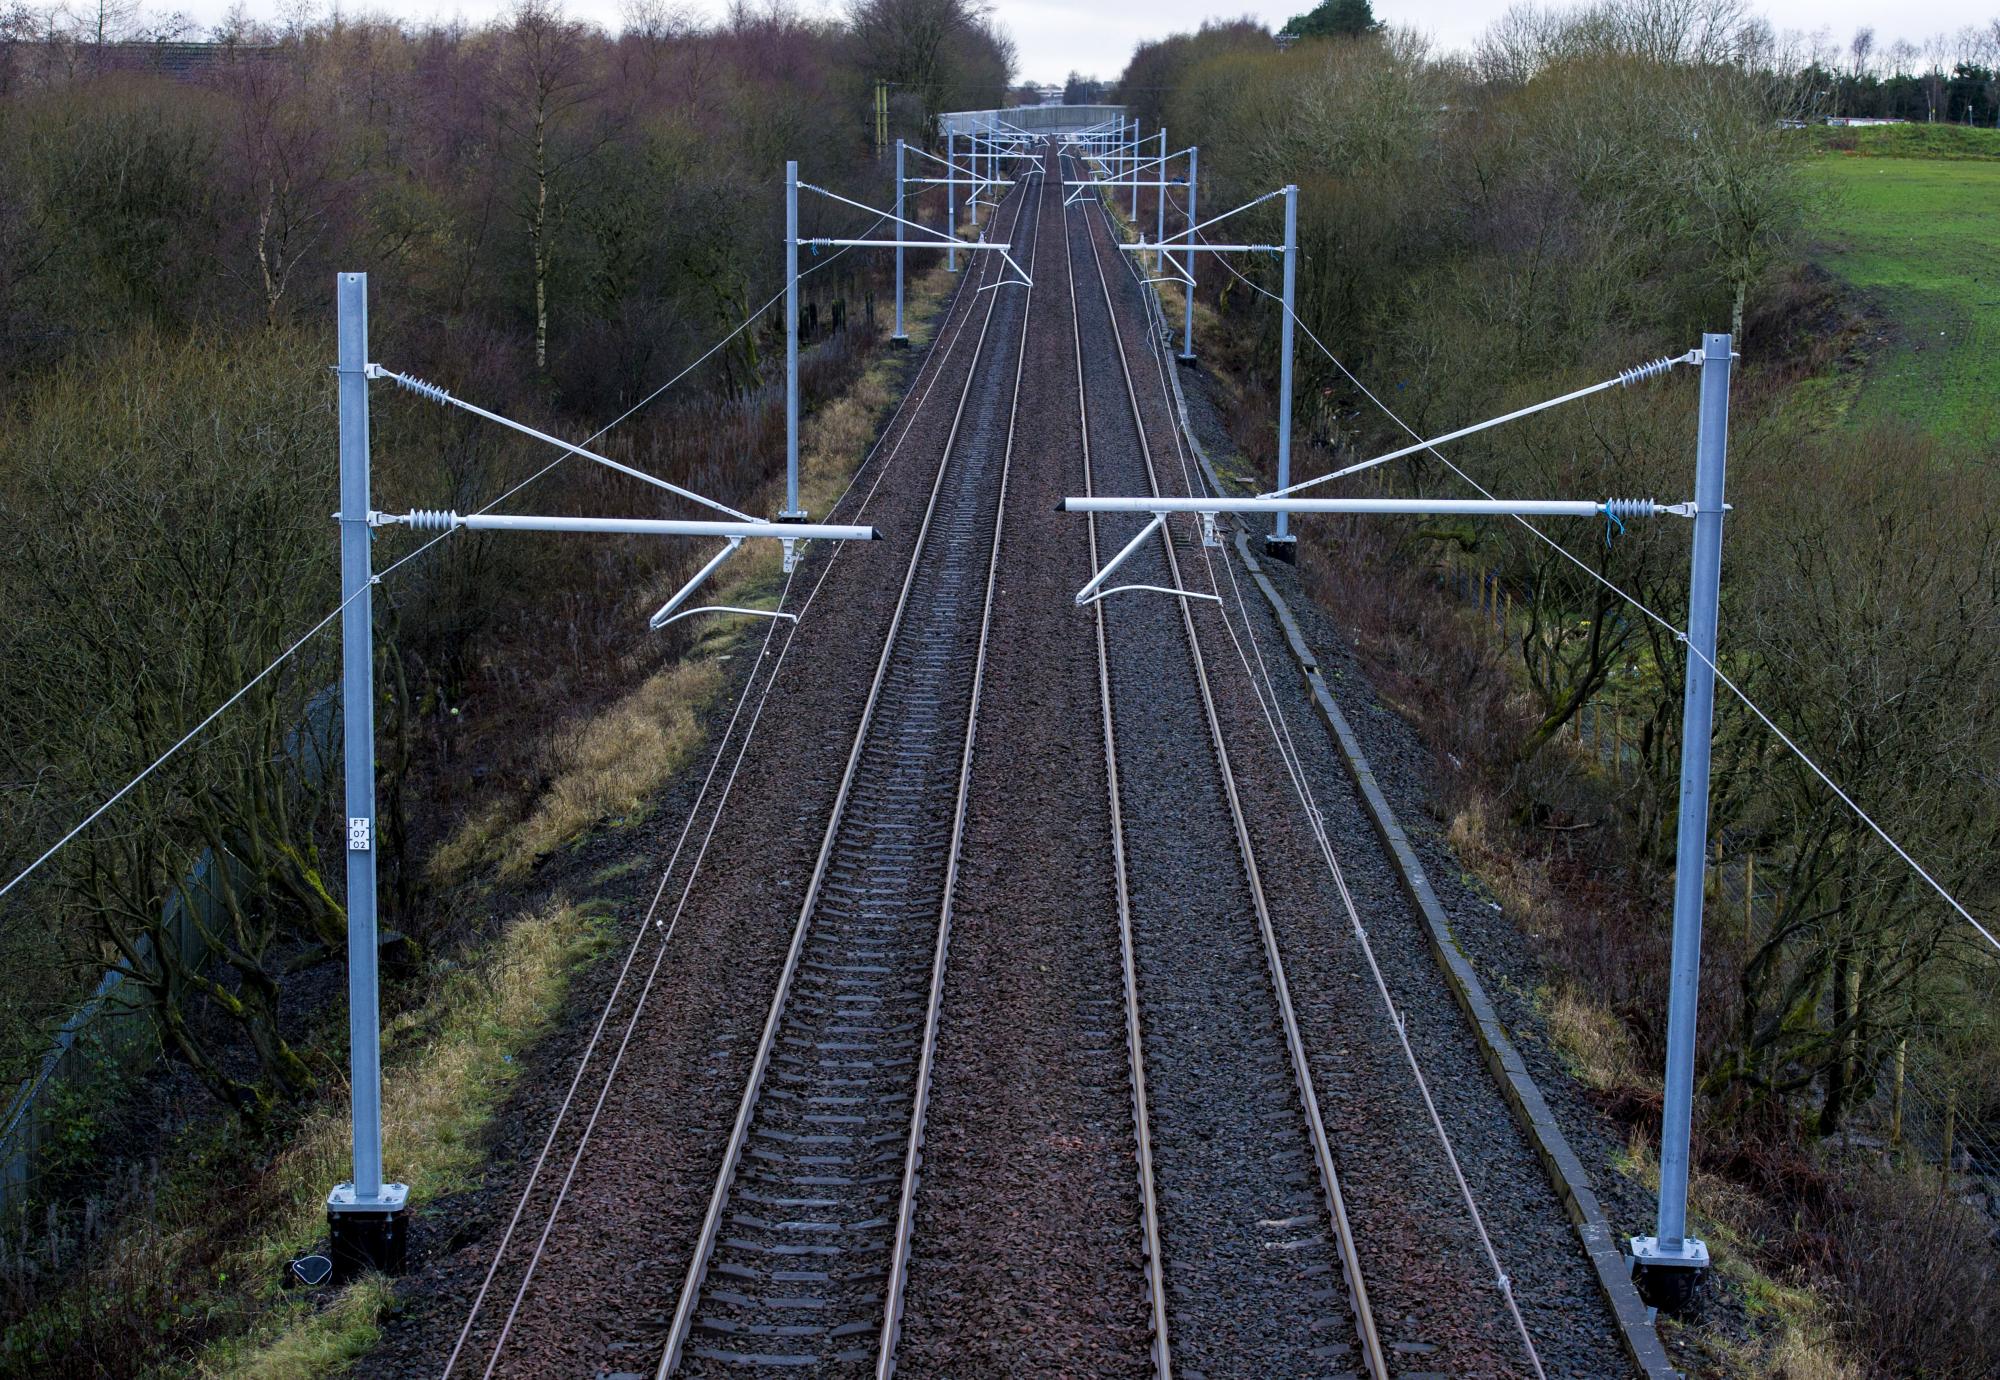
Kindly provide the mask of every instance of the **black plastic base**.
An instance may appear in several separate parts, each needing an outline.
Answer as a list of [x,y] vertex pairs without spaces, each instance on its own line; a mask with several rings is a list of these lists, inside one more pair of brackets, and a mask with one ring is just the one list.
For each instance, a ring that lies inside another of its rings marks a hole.
[[1676,1266],[1641,1264],[1634,1265],[1633,1280],[1640,1297],[1646,1304],[1669,1314],[1679,1314],[1690,1306],[1706,1274],[1706,1270]]
[[911,340],[906,336],[891,336],[888,342],[891,348],[906,350],[911,349]]
[[1197,366],[1199,361],[1197,356],[1186,354],[1175,354],[1176,363],[1183,367],[1192,368]]
[[1296,564],[1296,537],[1289,535],[1285,537],[1268,536],[1264,537],[1264,551],[1267,556],[1287,564]]
[[332,1272],[330,1281],[336,1288],[370,1270],[391,1274],[402,1273],[407,1261],[409,1210],[405,1209],[380,1213],[345,1211],[328,1213]]

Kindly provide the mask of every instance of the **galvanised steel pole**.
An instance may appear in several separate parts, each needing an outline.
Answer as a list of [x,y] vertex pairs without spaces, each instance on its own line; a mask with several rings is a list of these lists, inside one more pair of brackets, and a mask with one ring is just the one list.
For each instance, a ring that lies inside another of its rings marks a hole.
[[1649,1297],[1667,1306],[1682,1303],[1710,1262],[1705,1243],[1686,1235],[1686,1217],[1709,799],[1726,462],[1733,337],[1726,334],[1704,334],[1700,397],[1688,640],[1691,649],[1686,668],[1672,949],[1658,1211],[1655,1237],[1634,1239],[1633,1254]]
[[1164,273],[1164,209],[1166,198],[1167,167],[1166,163],[1167,147],[1167,130],[1163,125],[1159,131],[1160,160],[1155,180],[1160,184],[1156,190],[1156,226],[1155,245],[1163,246],[1156,251],[1155,274]]
[[402,1265],[402,1213],[408,1198],[404,1185],[383,1183],[379,1009],[373,667],[367,316],[367,276],[361,273],[340,273],[336,282],[342,628],[342,686],[344,769],[353,1179],[330,1192],[328,1206],[336,1281],[343,1281],[368,1268],[396,1269]]
[[[1295,286],[1297,253],[1297,186],[1291,183],[1284,188],[1283,283],[1281,333],[1281,375],[1278,424],[1277,488],[1282,491],[1290,486],[1290,476],[1294,355]],[[1282,559],[1291,560],[1295,539],[1289,534],[1288,513],[1281,511],[1276,515],[1273,534],[1267,538],[1267,547]]]
[[1133,117],[1131,124],[1131,137],[1128,144],[1128,166],[1131,183],[1131,217],[1136,233],[1139,199],[1138,174],[1137,164],[1141,122],[1138,117]]
[[908,239],[907,226],[902,223],[905,215],[904,195],[905,185],[905,141],[898,137],[895,147],[896,190],[894,207],[897,221],[897,247],[895,251],[895,319],[891,343],[908,344],[904,326],[904,293],[905,271],[903,241]]
[[979,136],[976,130],[967,131],[968,184],[969,190],[967,205],[969,228],[976,234],[979,222],[979,191],[981,175],[978,140]]
[[798,350],[799,307],[798,298],[798,168],[796,160],[786,163],[786,246],[786,434],[787,468],[786,506],[779,516],[785,519],[797,519],[805,516],[799,505],[798,455],[799,409]]
[[957,221],[956,216],[956,147],[957,133],[955,128],[948,131],[947,140],[947,233],[951,240],[947,250],[947,272],[956,272]]
[[1189,170],[1187,188],[1187,282],[1184,287],[1185,295],[1183,349],[1179,357],[1184,362],[1192,363],[1195,358],[1193,339],[1195,292],[1194,285],[1196,253],[1195,249],[1196,207],[1198,172],[1198,146],[1189,149]]
[[367,275],[344,272],[337,285],[338,319],[340,522],[343,613],[343,707],[345,795],[348,846],[346,865],[354,1192],[358,1198],[378,1198],[382,1180],[376,887],[373,681],[370,461],[367,361]]

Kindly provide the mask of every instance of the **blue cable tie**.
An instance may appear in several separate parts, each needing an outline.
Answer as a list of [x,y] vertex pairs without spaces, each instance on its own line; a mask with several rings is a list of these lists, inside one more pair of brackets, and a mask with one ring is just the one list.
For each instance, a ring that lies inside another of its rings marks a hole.
[[1605,511],[1606,518],[1605,543],[1607,550],[1611,548],[1613,535],[1612,530],[1614,523],[1620,536],[1624,534],[1625,526],[1620,518],[1616,516],[1607,504]]

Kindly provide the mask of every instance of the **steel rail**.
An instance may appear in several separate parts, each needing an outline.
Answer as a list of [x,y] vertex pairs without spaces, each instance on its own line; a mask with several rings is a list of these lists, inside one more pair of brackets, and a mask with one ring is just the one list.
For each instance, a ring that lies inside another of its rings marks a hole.
[[[681,1361],[734,1186],[805,945],[809,935],[874,718],[903,627],[912,588],[928,551],[930,534],[960,428],[986,346],[998,297],[989,298],[932,486],[855,734],[767,1017],[678,1303],[656,1380],[669,1380]],[[956,814],[962,819],[966,799],[961,792]],[[986,629],[982,625],[980,638],[982,662]]]
[[[1205,664],[1192,600],[1177,600],[1220,779],[1229,808],[1248,887],[1251,894],[1300,1103],[1304,1111],[1356,1323],[1362,1357],[1372,1380],[1389,1380],[1386,1359],[1370,1305],[1352,1231],[1291,996],[1280,951]],[[1092,259],[1098,273],[1150,488],[1156,496],[1161,490],[1112,295],[1095,233],[1090,233]],[[1185,588],[1170,530],[1163,525],[1158,534],[1175,589]],[[1087,209],[1084,218],[1088,234],[1091,220]]]
[[[925,1123],[933,1078],[957,882],[971,790],[978,720],[1004,535],[1005,510],[1033,304],[1032,267],[1038,255],[1045,182],[1038,177],[1029,258],[1029,293],[1023,305],[1016,366],[999,477],[999,490],[968,711],[926,1015],[897,1210],[897,1223],[885,1296],[884,1319],[877,1352],[876,1380],[890,1380],[895,1368],[895,1350],[900,1338],[914,1228],[915,1202],[921,1176]],[[1024,194],[1011,235],[1026,211]]]
[[[1135,1156],[1140,1197],[1145,1266],[1152,1335],[1151,1358],[1155,1380],[1173,1380],[1158,1191],[1153,1162],[1138,985],[1136,943],[1133,927],[1114,722],[1106,625],[1102,605],[1092,605],[1098,674],[1100,721],[1105,760],[1111,842],[1118,921],[1127,1046],[1135,1135]],[[1071,303],[1079,422],[1086,493],[1094,492],[1080,322],[1066,205],[1063,209],[1065,265]],[[1094,570],[1100,565],[1096,515],[1087,520],[1090,563]]]

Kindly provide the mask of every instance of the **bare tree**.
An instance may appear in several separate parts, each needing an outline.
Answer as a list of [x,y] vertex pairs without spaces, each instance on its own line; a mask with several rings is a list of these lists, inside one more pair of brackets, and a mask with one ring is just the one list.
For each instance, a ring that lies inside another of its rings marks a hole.
[[991,96],[996,104],[1006,88],[1012,60],[1011,47],[993,54],[995,70],[976,74],[968,70],[982,53],[1001,42],[987,24],[988,8],[975,0],[856,0],[849,12],[850,27],[860,51],[861,65],[872,74],[894,82],[917,100],[924,137],[935,137],[937,119],[970,77],[984,78],[982,87],[997,77],[997,88]]
[[1949,86],[1947,68],[1952,52],[1951,39],[1940,32],[1926,39],[1922,49],[1924,64],[1920,83],[1925,97],[1928,121],[1936,124],[1944,114]]
[[560,237],[569,209],[567,179],[603,147],[605,134],[573,128],[599,93],[593,51],[586,43],[586,27],[565,17],[557,0],[523,0],[508,27],[500,88],[494,97],[504,156],[527,176],[518,211],[528,238],[533,300],[535,364],[539,370],[547,367],[551,280]]
[[1849,44],[1850,74],[1857,81],[1867,75],[1876,45],[1876,34],[1872,27],[1864,26],[1856,30]]
[[326,233],[344,184],[335,174],[333,150],[325,122],[309,106],[293,65],[253,61],[234,65],[226,78],[236,97],[232,155],[226,164],[230,176],[241,181],[250,216],[249,249],[267,327],[276,324],[297,270]]

